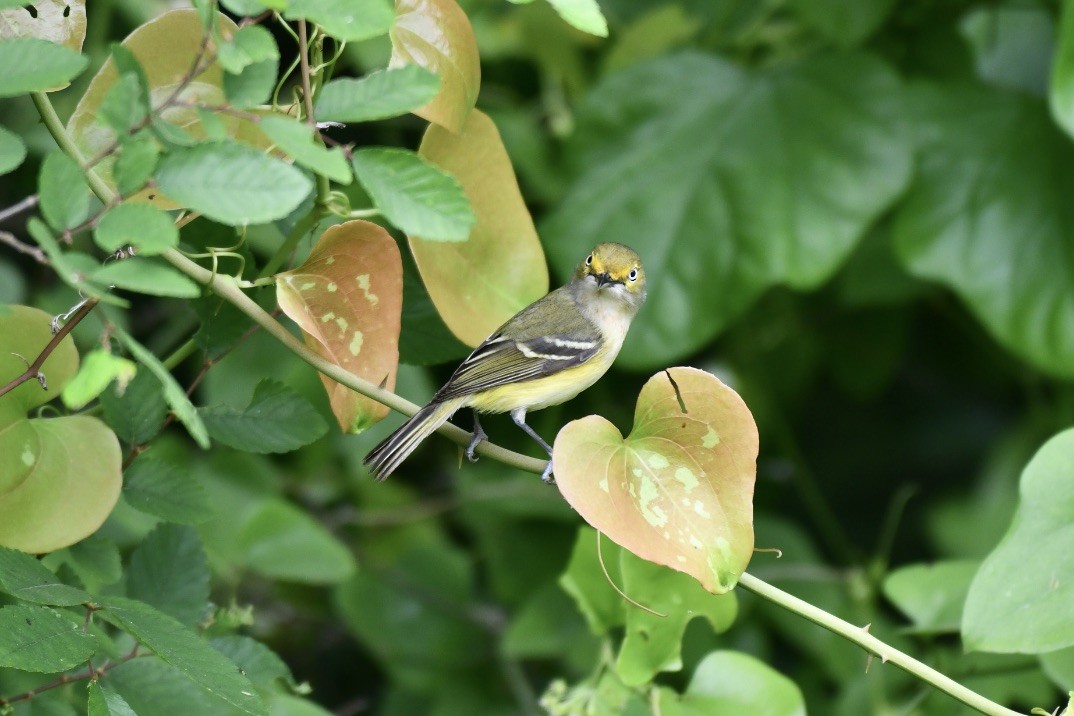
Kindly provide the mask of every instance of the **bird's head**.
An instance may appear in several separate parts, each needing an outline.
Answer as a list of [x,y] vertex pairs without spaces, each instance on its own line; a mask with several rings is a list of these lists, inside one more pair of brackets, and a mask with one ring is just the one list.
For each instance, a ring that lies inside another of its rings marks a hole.
[[599,244],[580,263],[575,273],[575,280],[592,286],[596,293],[612,296],[628,304],[636,311],[646,298],[645,273],[639,256],[635,251],[624,245],[617,243],[610,242]]

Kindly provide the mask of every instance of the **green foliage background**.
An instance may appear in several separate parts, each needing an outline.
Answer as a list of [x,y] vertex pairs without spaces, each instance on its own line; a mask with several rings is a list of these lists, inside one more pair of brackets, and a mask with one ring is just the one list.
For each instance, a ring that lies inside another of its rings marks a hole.
[[[593,243],[616,239],[640,251],[650,278],[650,296],[615,370],[576,401],[532,415],[531,424],[549,438],[570,419],[596,413],[629,430],[637,390],[655,370],[687,363],[714,372],[742,393],[760,428],[755,542],[784,554],[756,553],[749,572],[854,623],[1011,709],[1057,708],[1074,685],[1073,487],[1074,354],[1074,10],[1057,2],[928,0],[599,0],[609,28],[606,40],[575,30],[548,4],[463,0],[482,57],[479,108],[493,118],[505,142],[558,286]],[[310,175],[340,171],[325,155],[287,146],[297,165],[252,164],[240,187],[269,171],[278,194],[251,217],[193,168],[213,144],[171,150],[157,169],[157,185],[182,193],[208,217],[180,231],[157,227],[140,269],[97,276],[127,290],[130,310],[109,312],[112,351],[148,364],[139,350],[163,359],[193,335],[196,349],[159,369],[172,383],[142,367],[121,397],[111,386],[90,407],[128,448],[153,441],[125,470],[122,500],[94,536],[43,558],[46,574],[7,550],[0,556],[0,668],[0,700],[28,692],[93,659],[118,661],[140,642],[158,655],[125,661],[87,689],[85,680],[10,704],[17,714],[234,713],[252,688],[274,714],[506,714],[546,709],[554,713],[773,714],[962,714],[970,709],[770,602],[744,592],[712,598],[689,579],[632,558],[605,541],[602,555],[614,581],[635,600],[673,616],[663,619],[639,611],[610,590],[579,517],[533,475],[485,459],[471,466],[445,441],[433,438],[387,483],[373,484],[360,458],[400,421],[396,415],[357,436],[340,434],[316,373],[263,331],[247,337],[248,318],[147,254],[237,244],[234,224],[251,221],[238,253],[253,280],[309,209]],[[92,204],[77,167],[58,153],[29,98],[0,81],[0,169],[0,207],[40,191],[40,212],[54,229],[78,226]],[[397,393],[423,404],[466,351],[436,316],[402,240],[405,290]],[[52,269],[0,246],[0,303],[32,305],[59,315],[78,300]],[[114,43],[167,8],[156,0],[90,1],[84,54],[95,71]],[[427,123],[397,110],[377,108],[326,134],[338,142],[416,149]],[[335,76],[359,76],[387,65],[392,46],[383,31],[345,46]],[[76,238],[76,250],[101,256],[158,219],[127,216]],[[30,619],[68,640],[65,650],[20,652],[6,636]],[[357,162],[358,183],[335,186],[355,208],[380,198]],[[532,447],[505,418],[485,424],[494,441],[525,453]],[[62,118],[73,112],[92,72],[50,96]],[[89,318],[73,334],[82,356],[101,347],[102,323]],[[232,78],[267,61],[259,36],[229,68]],[[0,225],[24,242],[42,241],[21,214]],[[466,231],[468,207],[452,205],[446,239]],[[100,618],[81,631],[85,592],[100,596]],[[294,41],[268,22],[286,67],[296,57]],[[415,211],[381,209],[394,226],[423,219]],[[275,308],[271,289],[249,290],[259,305]],[[185,413],[173,398],[196,382]],[[589,5],[559,1],[566,14]]]

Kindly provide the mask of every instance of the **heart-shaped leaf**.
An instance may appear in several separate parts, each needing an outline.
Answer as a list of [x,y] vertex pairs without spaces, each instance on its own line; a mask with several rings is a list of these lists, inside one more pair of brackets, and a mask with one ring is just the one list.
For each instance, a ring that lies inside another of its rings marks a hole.
[[[282,310],[302,328],[307,344],[321,355],[354,374],[390,390],[394,387],[398,361],[398,344],[402,303],[402,268],[397,244],[383,228],[370,222],[354,220],[329,228],[322,236],[302,266],[277,276],[277,300]],[[346,432],[359,433],[385,416],[388,408],[322,375],[322,379],[341,429]]]
[[634,429],[625,439],[613,424],[597,415],[568,423],[555,438],[553,461],[557,483],[562,494],[588,523],[639,557],[692,575],[710,592],[723,593],[734,587],[749,561],[753,548],[752,503],[759,435],[751,413],[738,394],[708,372],[679,366],[655,375],[643,387],[636,406]]

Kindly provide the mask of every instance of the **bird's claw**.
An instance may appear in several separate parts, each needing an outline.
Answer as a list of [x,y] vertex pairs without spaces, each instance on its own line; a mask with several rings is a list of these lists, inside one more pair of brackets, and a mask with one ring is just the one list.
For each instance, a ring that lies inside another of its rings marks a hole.
[[479,459],[475,452],[480,443],[487,439],[487,435],[479,424],[475,428],[472,438],[465,451],[465,454],[469,462],[474,463]]
[[553,464],[551,458],[547,463],[541,475],[541,478],[544,483],[550,485],[555,485],[555,480],[553,474]]

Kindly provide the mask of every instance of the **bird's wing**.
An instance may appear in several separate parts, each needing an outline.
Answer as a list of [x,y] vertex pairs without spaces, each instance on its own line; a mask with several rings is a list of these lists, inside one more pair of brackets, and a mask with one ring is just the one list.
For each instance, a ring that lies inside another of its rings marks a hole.
[[[550,306],[546,304],[574,300],[562,289],[547,296],[518,314],[474,350],[437,394],[436,400],[444,400],[474,393],[507,384],[531,380],[554,374],[587,361],[599,351],[602,337],[594,325],[585,319],[574,305]],[[551,318],[556,325],[544,325],[547,318]]]

